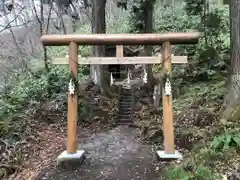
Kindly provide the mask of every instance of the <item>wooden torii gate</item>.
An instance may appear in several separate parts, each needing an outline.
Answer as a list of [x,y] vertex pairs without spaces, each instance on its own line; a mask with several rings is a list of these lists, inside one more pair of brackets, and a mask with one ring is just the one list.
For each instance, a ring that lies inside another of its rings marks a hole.
[[[173,56],[172,53],[171,45],[178,44],[196,44],[201,34],[197,32],[185,32],[183,33],[150,34],[107,34],[61,35],[45,35],[40,38],[44,46],[69,46],[69,60],[62,58],[54,59],[54,64],[69,64],[69,70],[75,82],[77,82],[78,72],[78,66],[82,64],[157,64],[162,63],[167,73],[171,75],[172,63],[180,64],[181,63],[187,63],[187,57]],[[77,126],[78,102],[77,87],[73,94],[68,93],[68,111],[67,120],[68,124],[67,131],[67,150],[62,153],[58,158],[58,162],[68,160],[78,160],[82,158],[85,150],[77,150]],[[174,143],[174,131],[173,118],[172,95],[170,94],[163,93],[162,99],[163,107],[163,117],[164,151],[157,151],[158,157],[165,159],[175,159],[182,158],[182,156],[179,152],[175,150]],[[116,57],[87,57],[83,58],[78,56],[78,45],[116,45],[117,47]],[[162,45],[162,51],[160,56],[156,57],[123,57],[123,45]]]

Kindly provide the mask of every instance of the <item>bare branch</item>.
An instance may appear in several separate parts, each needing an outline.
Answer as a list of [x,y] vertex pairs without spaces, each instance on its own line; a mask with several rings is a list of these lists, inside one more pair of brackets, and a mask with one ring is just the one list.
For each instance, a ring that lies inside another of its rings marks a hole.
[[19,166],[14,165],[0,164],[0,168],[4,168],[11,169],[15,170],[19,168]]
[[49,26],[51,17],[51,13],[53,8],[53,0],[51,0],[51,3],[48,15],[47,24],[46,28],[46,32],[44,33],[48,34]]
[[32,0],[33,5],[33,9],[37,20],[40,24],[42,23],[39,17],[38,16],[37,11],[35,5],[34,0]]
[[14,22],[22,12],[24,8],[22,8],[19,13],[15,16],[13,20],[9,21],[8,17],[6,15],[6,17],[8,21],[7,25],[2,26],[4,25],[0,25],[0,27],[4,27],[2,28],[4,29],[0,30],[0,33],[12,27],[10,26],[12,22]]

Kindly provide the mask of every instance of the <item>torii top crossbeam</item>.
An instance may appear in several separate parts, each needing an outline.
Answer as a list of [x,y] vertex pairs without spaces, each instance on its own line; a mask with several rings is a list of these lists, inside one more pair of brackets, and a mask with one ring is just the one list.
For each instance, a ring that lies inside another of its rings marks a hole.
[[43,45],[48,46],[64,46],[68,45],[72,42],[74,42],[79,45],[160,45],[163,43],[168,41],[172,44],[195,44],[197,43],[200,36],[200,32],[183,32],[179,33],[175,33],[155,34],[88,34],[60,35],[43,35],[41,38]]
[[[70,86],[74,80],[74,82],[78,82],[78,68],[82,63],[78,61],[78,45],[117,45],[116,52],[117,58],[123,58],[123,45],[162,45],[161,57],[151,57],[156,62],[162,63],[163,67],[167,72],[168,76],[171,72],[172,62],[172,50],[171,45],[178,44],[196,44],[200,36],[200,32],[183,32],[179,33],[153,34],[92,34],[70,35],[44,35],[41,39],[44,46],[69,46],[69,59],[68,61],[70,74],[74,76],[70,79]],[[175,150],[174,143],[174,130],[172,106],[171,84],[168,82],[168,87],[163,93],[162,99],[163,109],[163,117],[164,151],[157,151],[160,158],[168,158],[170,159],[183,157]],[[59,162],[61,160],[82,157],[84,151],[77,151],[77,130],[78,108],[78,89],[70,88],[68,95],[68,130],[67,151],[62,153],[58,158]],[[144,62],[149,62],[150,57],[137,57],[133,58],[139,62],[140,58],[148,59]],[[105,57],[94,57],[99,59],[97,64],[103,60],[100,59]],[[118,60],[115,59],[116,64],[120,64]],[[93,58],[87,62],[93,62]],[[87,61],[87,57],[83,60]],[[107,61],[106,57],[103,61]],[[179,62],[177,59],[175,63]],[[83,61],[81,57],[79,59]],[[124,63],[129,63],[130,61]]]

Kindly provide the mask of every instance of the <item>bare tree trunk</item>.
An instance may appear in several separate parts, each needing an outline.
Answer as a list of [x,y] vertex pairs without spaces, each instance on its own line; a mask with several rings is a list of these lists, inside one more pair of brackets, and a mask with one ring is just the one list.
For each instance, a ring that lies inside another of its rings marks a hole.
[[160,102],[162,97],[162,85],[163,84],[159,83],[155,85],[154,88],[153,99],[154,101],[153,104],[156,111],[160,106]]
[[[105,11],[106,0],[92,0],[92,32],[93,34],[106,33]],[[109,79],[108,76],[104,71],[106,68],[106,66],[100,65],[91,65],[90,72],[92,79],[94,79],[95,83],[101,86],[101,93],[103,93],[105,95],[109,95],[110,91],[109,90],[108,82],[107,80]],[[102,46],[98,45],[99,46],[93,46],[93,56],[96,56],[101,57],[105,56],[105,47],[103,44]]]
[[224,103],[222,107],[222,119],[224,122],[228,120],[240,120],[240,1],[238,0],[231,0],[230,3],[230,14],[231,32],[230,30],[231,36],[231,52],[230,67],[231,67],[229,75],[228,84],[228,91],[225,97],[225,99]]
[[[41,37],[44,33],[43,31],[44,19],[44,7],[43,0],[40,0],[41,5],[40,8],[40,31]],[[44,54],[44,63],[45,69],[48,73],[49,71],[49,69],[47,59],[48,58],[47,55],[47,50],[46,46],[43,46]],[[36,15],[37,17],[37,14]]]
[[[102,33],[106,33],[105,16],[105,6],[106,0],[92,0],[92,33],[95,34]],[[91,76],[94,80],[96,84],[100,85],[101,80],[100,71],[100,65],[91,65]],[[100,57],[105,55],[105,51],[104,46],[93,46],[92,52],[93,56],[98,56]]]
[[[153,17],[154,1],[156,0],[147,0],[145,4],[145,20],[144,18],[145,24],[145,33],[153,33]],[[147,72],[148,81],[147,85],[148,91],[151,91],[152,89],[153,84],[153,80],[152,65],[145,65],[145,68]],[[152,56],[152,46],[146,46],[144,47],[145,55],[148,56]]]

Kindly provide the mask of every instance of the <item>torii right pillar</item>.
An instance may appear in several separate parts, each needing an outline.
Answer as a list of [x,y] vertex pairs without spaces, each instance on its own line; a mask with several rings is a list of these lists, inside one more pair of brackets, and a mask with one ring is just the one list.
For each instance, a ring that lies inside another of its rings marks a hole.
[[[166,159],[164,160],[170,159],[168,160],[175,159],[182,159],[182,155],[176,150],[175,151],[174,142],[174,130],[173,115],[172,96],[171,91],[170,94],[165,92],[165,83],[163,86],[162,105],[163,103],[163,124],[164,144],[164,151],[157,151],[157,153],[160,159]],[[172,68],[172,64],[171,60],[172,56],[172,51],[170,42],[164,42],[162,46],[162,66],[167,72],[167,73],[171,74]]]

